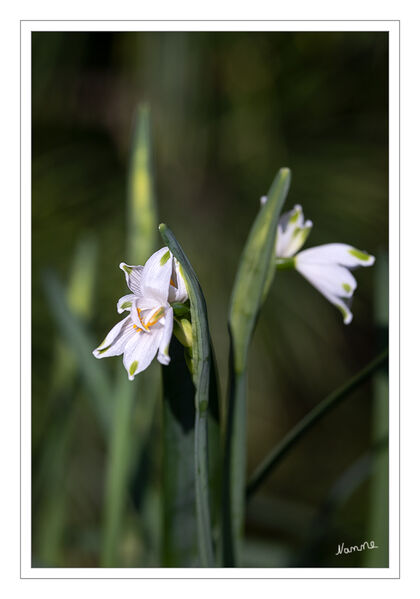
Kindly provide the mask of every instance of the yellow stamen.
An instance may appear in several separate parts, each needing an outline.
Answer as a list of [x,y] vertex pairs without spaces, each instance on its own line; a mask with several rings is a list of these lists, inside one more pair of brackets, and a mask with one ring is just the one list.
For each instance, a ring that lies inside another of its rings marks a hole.
[[[144,321],[140,314],[141,314],[141,309],[139,308],[137,308],[138,317],[141,324],[146,330],[150,330],[148,328],[148,326]],[[141,327],[136,327],[140,330],[142,330]]]
[[146,326],[148,329],[151,325],[152,326],[158,322],[163,316],[165,311],[164,308],[165,307],[160,307],[152,316],[150,320],[148,322]]
[[148,322],[145,322],[141,315],[141,309],[137,308],[138,317],[140,322],[144,329],[134,324],[133,327],[136,330],[140,332],[145,331],[143,330],[149,331],[151,326],[155,325],[164,315],[165,312],[164,307],[160,307],[154,312]]

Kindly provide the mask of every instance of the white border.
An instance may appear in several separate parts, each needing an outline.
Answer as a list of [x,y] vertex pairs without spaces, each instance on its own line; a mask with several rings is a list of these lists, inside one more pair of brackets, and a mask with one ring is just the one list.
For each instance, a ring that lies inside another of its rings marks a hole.
[[[123,579],[188,578],[254,578],[271,579],[292,578],[337,578],[341,579],[362,578],[399,578],[399,325],[399,96],[399,21],[215,21],[161,21],[21,21],[21,28],[21,396],[21,578],[119,578]],[[32,31],[389,31],[389,97],[390,101],[389,122],[389,182],[390,250],[389,254],[390,272],[390,404],[389,408],[390,430],[390,491],[389,568],[301,568],[263,569],[245,568],[205,570],[201,569],[99,568],[32,568],[31,563],[31,35]]]

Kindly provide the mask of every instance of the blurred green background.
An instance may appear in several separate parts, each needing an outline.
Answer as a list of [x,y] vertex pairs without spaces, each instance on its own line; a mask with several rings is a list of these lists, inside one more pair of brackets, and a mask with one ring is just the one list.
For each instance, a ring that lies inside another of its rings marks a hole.
[[[92,350],[117,321],[116,300],[128,291],[118,264],[125,260],[127,176],[134,117],[139,102],[148,102],[152,119],[153,164],[159,220],[169,223],[197,271],[206,298],[223,390],[226,390],[228,337],[226,328],[228,304],[238,260],[262,196],[265,195],[279,166],[289,166],[293,178],[285,209],[301,203],[305,216],[315,223],[306,247],[332,242],[349,243],[380,258],[373,269],[359,269],[353,322],[346,328],[339,312],[295,272],[279,272],[260,317],[249,360],[248,460],[250,473],[273,446],[312,407],[369,361],[386,344],[388,247],[388,34],[379,32],[32,33],[33,98],[32,237],[33,280],[33,563],[40,566],[98,567],[101,543],[107,447],[76,363],[73,366],[46,299],[43,273],[52,268],[65,285],[70,280],[76,251],[80,265],[90,260],[97,265],[84,284],[86,299],[78,308],[92,339]],[[248,504],[245,557],[246,566],[306,567],[387,566],[387,382],[383,374],[358,390],[303,439]],[[118,556],[123,567],[159,565],[141,497],[150,477],[156,493],[146,501],[159,506],[159,411],[153,414],[157,433],[148,450],[154,457],[139,464],[133,479]],[[381,550],[335,557],[338,544],[359,544],[374,537]],[[119,357],[99,362],[110,376],[124,368]],[[57,361],[73,370],[71,386]],[[137,422],[142,423],[142,403],[135,404]]]

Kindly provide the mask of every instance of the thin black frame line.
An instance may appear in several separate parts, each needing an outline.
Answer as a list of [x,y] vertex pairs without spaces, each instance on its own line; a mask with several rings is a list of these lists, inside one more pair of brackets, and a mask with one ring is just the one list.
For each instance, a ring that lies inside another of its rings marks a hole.
[[22,20],[19,29],[19,44],[20,48],[19,57],[19,83],[20,87],[19,92],[19,140],[20,144],[19,151],[19,306],[20,310],[19,329],[19,340],[20,344],[19,359],[19,370],[20,374],[19,381],[19,569],[20,579],[22,579],[22,449],[21,445],[22,441],[22,345],[22,246],[22,152]]
[[21,577],[22,580],[399,580],[401,576],[394,576],[392,577],[343,577],[339,578],[321,577],[312,578],[306,577],[294,578],[296,577],[283,577],[279,578],[267,577],[262,578],[250,577],[233,577],[235,578],[225,577],[220,578],[212,577],[193,577],[189,578],[181,577],[161,577],[157,578],[143,577],[103,577],[105,578],[96,577]]
[[169,23],[174,22],[281,22],[305,22],[309,23],[316,22],[334,22],[343,23],[364,22],[387,23],[400,23],[399,19],[321,19],[140,19],[57,19],[21,19],[20,23],[31,22],[109,22],[165,22]]
[[398,248],[398,262],[399,266],[398,277],[398,296],[399,300],[398,329],[398,386],[399,390],[398,395],[398,410],[399,418],[398,423],[399,427],[398,460],[399,467],[398,472],[398,481],[399,485],[398,492],[398,538],[399,542],[398,549],[398,566],[399,580],[401,577],[401,307],[401,214],[401,21],[398,20],[398,119],[398,198],[399,218],[398,223],[399,227]]
[[19,35],[19,81],[20,85],[19,104],[20,121],[19,126],[20,141],[19,162],[19,195],[20,199],[19,212],[19,272],[20,276],[19,297],[20,316],[19,327],[20,350],[19,359],[20,378],[19,383],[19,466],[20,476],[19,483],[20,487],[19,500],[20,511],[19,516],[19,552],[20,580],[149,580],[224,580],[334,580],[396,580],[401,579],[401,379],[400,375],[401,371],[401,311],[400,307],[401,299],[401,20],[375,20],[371,19],[345,20],[295,20],[299,22],[375,22],[398,23],[398,80],[399,84],[398,95],[398,208],[399,217],[398,262],[399,266],[398,281],[399,287],[398,292],[399,304],[398,323],[399,327],[398,332],[398,384],[399,442],[398,462],[399,466],[398,475],[399,486],[398,537],[399,542],[398,551],[398,576],[386,577],[310,577],[306,578],[298,577],[224,577],[220,578],[208,577],[101,577],[22,577],[22,449],[21,445],[22,437],[21,415],[22,411],[22,328],[21,324],[22,316],[22,250],[21,246],[22,238],[22,43],[22,23],[31,22],[153,22],[286,22],[296,22],[294,20],[154,20],[72,20],[37,19],[33,20],[21,19]]

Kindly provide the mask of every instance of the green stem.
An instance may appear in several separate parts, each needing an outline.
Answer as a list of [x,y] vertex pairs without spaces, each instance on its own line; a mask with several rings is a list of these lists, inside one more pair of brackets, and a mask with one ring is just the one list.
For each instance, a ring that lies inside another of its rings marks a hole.
[[[208,376],[201,376],[194,381],[196,386],[195,407],[196,412],[195,419],[195,438],[194,442],[195,450],[195,475],[196,497],[196,505],[198,524],[198,539],[200,558],[202,567],[214,567],[214,560],[210,506],[208,479],[209,474],[208,437],[208,417],[209,395],[209,383]],[[194,353],[193,358],[194,376],[196,373],[195,367],[196,363]],[[208,362],[204,370],[208,370],[209,365]]]
[[223,469],[223,498],[222,511],[223,525],[222,529],[223,535],[223,567],[235,567],[239,560],[239,541],[242,535],[244,504],[244,493],[246,478],[246,377],[244,373],[234,374],[230,384],[226,434],[225,439],[225,451]]
[[296,264],[296,260],[294,256],[290,258],[277,258],[276,261],[276,270],[294,269]]
[[196,501],[198,533],[199,549],[202,567],[214,567],[211,525],[210,507],[208,498],[209,494],[208,482],[209,478],[208,463],[208,454],[207,450],[208,442],[207,409],[204,414],[198,409],[195,416],[195,437],[194,441],[195,449],[195,485],[197,501]]
[[243,250],[236,275],[229,308],[229,324],[230,346],[228,419],[225,443],[223,482],[223,566],[235,567],[240,560],[240,549],[242,538],[245,502],[246,436],[246,379],[248,351],[261,307],[272,281],[275,268],[275,243],[278,219],[290,186],[290,170],[286,168],[279,170],[270,188],[267,201],[257,214]]
[[388,347],[364,368],[341,387],[333,392],[323,400],[313,409],[296,425],[272,451],[255,470],[248,483],[246,492],[247,498],[251,497],[270,474],[280,461],[307,431],[311,429],[318,421],[335,407],[354,390],[371,377],[373,373],[377,370],[387,361],[388,355]]

